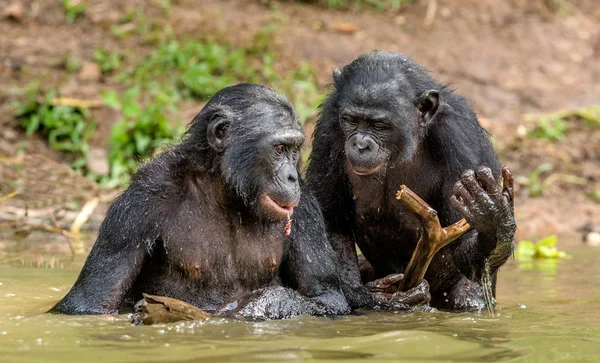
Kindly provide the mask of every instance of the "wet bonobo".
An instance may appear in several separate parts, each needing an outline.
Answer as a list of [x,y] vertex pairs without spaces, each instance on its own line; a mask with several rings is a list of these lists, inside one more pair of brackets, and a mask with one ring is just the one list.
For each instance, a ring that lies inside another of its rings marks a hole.
[[[314,197],[303,191],[298,170],[299,151],[304,139],[304,134],[292,107],[284,97],[263,86],[243,84],[220,90],[208,103],[192,122],[182,142],[144,165],[132,178],[129,187],[112,205],[100,229],[98,238],[75,284],[69,292],[51,311],[70,314],[98,314],[117,313],[142,298],[142,293],[172,297],[219,314],[260,319],[274,319],[303,314],[322,315],[349,313],[350,309],[344,297],[338,276],[337,257],[326,239],[324,222]],[[290,214],[293,219],[289,238],[284,228]]]
[[[447,226],[464,217],[472,227],[467,233],[438,252],[432,261],[425,277],[429,285],[432,307],[451,310],[475,310],[484,308],[486,301],[493,304],[497,270],[511,254],[516,226],[513,213],[512,177],[507,169],[501,169],[487,133],[481,126],[466,100],[435,80],[416,62],[403,55],[390,52],[376,51],[362,56],[333,73],[335,88],[324,103],[316,126],[310,163],[307,170],[307,183],[322,207],[328,231],[343,267],[342,279],[348,284],[344,289],[351,305],[368,304],[370,300],[382,306],[409,307],[423,302],[422,294],[414,290],[394,294],[394,285],[408,264],[420,235],[420,225],[415,215],[407,211],[395,198],[400,185],[405,184],[437,211],[442,226]],[[366,259],[357,264],[355,242]],[[358,272],[370,283],[364,288]],[[504,188],[499,185],[501,174],[504,180]]]

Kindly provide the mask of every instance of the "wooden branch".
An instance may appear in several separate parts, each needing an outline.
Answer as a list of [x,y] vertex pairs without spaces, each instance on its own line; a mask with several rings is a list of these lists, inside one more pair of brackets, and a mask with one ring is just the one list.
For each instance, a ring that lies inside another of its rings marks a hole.
[[400,200],[404,206],[414,213],[419,219],[422,226],[421,235],[411,259],[404,273],[404,278],[401,283],[400,288],[401,291],[406,291],[417,286],[423,279],[430,263],[435,254],[442,248],[459,237],[467,231],[470,227],[466,220],[462,219],[450,226],[442,229],[437,212],[405,185],[402,185],[395,198]]
[[96,108],[106,106],[102,100],[85,100],[73,98],[60,97],[62,98],[55,98],[51,100],[51,105],[61,105],[74,107],[79,108]]
[[0,199],[0,204],[12,198],[18,194],[20,193],[18,191],[14,191],[4,196],[1,196]]
[[210,318],[210,314],[199,308],[180,300],[168,297],[143,294],[143,298],[136,306],[137,311],[133,318],[134,324],[139,325],[143,323],[143,325],[148,325],[181,321],[200,320],[206,320]]

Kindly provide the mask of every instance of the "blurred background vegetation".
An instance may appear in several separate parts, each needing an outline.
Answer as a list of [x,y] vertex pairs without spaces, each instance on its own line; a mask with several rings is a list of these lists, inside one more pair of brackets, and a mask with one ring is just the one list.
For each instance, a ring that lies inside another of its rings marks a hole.
[[[32,208],[37,195],[54,195],[45,206],[55,210],[78,198],[75,209],[94,196],[110,195],[124,187],[139,164],[179,138],[187,124],[216,90],[241,82],[263,83],[288,96],[310,138],[320,103],[327,92],[332,68],[349,62],[359,54],[376,48],[400,51],[423,63],[439,80],[449,83],[472,102],[484,126],[489,130],[503,162],[518,176],[517,212],[520,238],[535,240],[551,234],[568,235],[573,242],[600,223],[600,59],[600,11],[595,0],[326,0],[298,1],[254,0],[238,1],[144,0],[119,1],[115,0],[11,0],[0,3],[0,167],[0,197],[17,190],[20,195],[0,205],[0,219],[16,211],[9,208]],[[49,160],[46,166],[37,159],[34,167],[43,170],[38,187],[45,184],[45,194],[24,187],[28,155],[42,155]],[[55,161],[68,166],[73,183],[50,182],[42,179],[59,169]],[[80,192],[73,186],[84,177],[100,186]],[[304,152],[304,160],[311,150],[309,137]],[[97,209],[97,222],[102,218],[103,208]],[[110,203],[110,197],[101,198],[101,205]]]

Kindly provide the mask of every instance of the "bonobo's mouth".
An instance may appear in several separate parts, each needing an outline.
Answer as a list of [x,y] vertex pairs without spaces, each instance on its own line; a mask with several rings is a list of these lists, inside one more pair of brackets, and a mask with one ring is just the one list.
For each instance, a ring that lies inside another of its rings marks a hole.
[[294,207],[297,207],[297,202],[281,202],[266,194],[261,197],[261,204],[275,214],[280,217],[285,217],[293,214]]
[[382,163],[372,168],[365,167],[355,166],[350,162],[349,161],[349,165],[352,172],[357,175],[361,176],[365,176],[374,174],[380,171],[385,163]]

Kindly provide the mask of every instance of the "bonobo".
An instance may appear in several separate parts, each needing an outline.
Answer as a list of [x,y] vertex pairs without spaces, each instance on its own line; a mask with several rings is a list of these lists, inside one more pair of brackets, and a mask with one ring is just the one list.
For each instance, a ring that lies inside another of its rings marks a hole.
[[[341,289],[336,254],[326,239],[324,222],[316,201],[308,192],[302,192],[298,164],[304,134],[292,107],[286,99],[267,87],[250,84],[242,84],[219,90],[193,120],[182,142],[144,165],[132,178],[129,188],[112,204],[100,229],[98,238],[76,282],[69,292],[50,312],[72,314],[97,314],[116,313],[142,299],[142,293],[172,297],[216,313],[259,319],[274,319],[303,314],[322,315],[350,313],[350,309]],[[297,205],[290,237],[285,237],[284,226]]]
[[[405,184],[437,211],[442,225],[447,226],[464,216],[473,228],[460,238],[444,248],[434,258],[425,277],[430,286],[431,306],[451,310],[478,310],[494,300],[497,270],[512,253],[515,224],[513,208],[512,178],[508,169],[501,169],[487,133],[481,126],[467,101],[446,86],[438,83],[416,62],[401,54],[382,51],[375,51],[361,56],[333,73],[335,87],[324,103],[314,133],[313,149],[307,171],[307,184],[321,205],[333,246],[340,258],[343,270],[342,278],[347,283],[350,294],[361,289],[355,244],[359,247],[368,263],[361,263],[363,276],[369,280],[404,271],[411,257],[420,234],[420,224],[413,214],[405,210],[395,197],[400,185]],[[502,172],[506,186],[502,189],[497,182]]]

